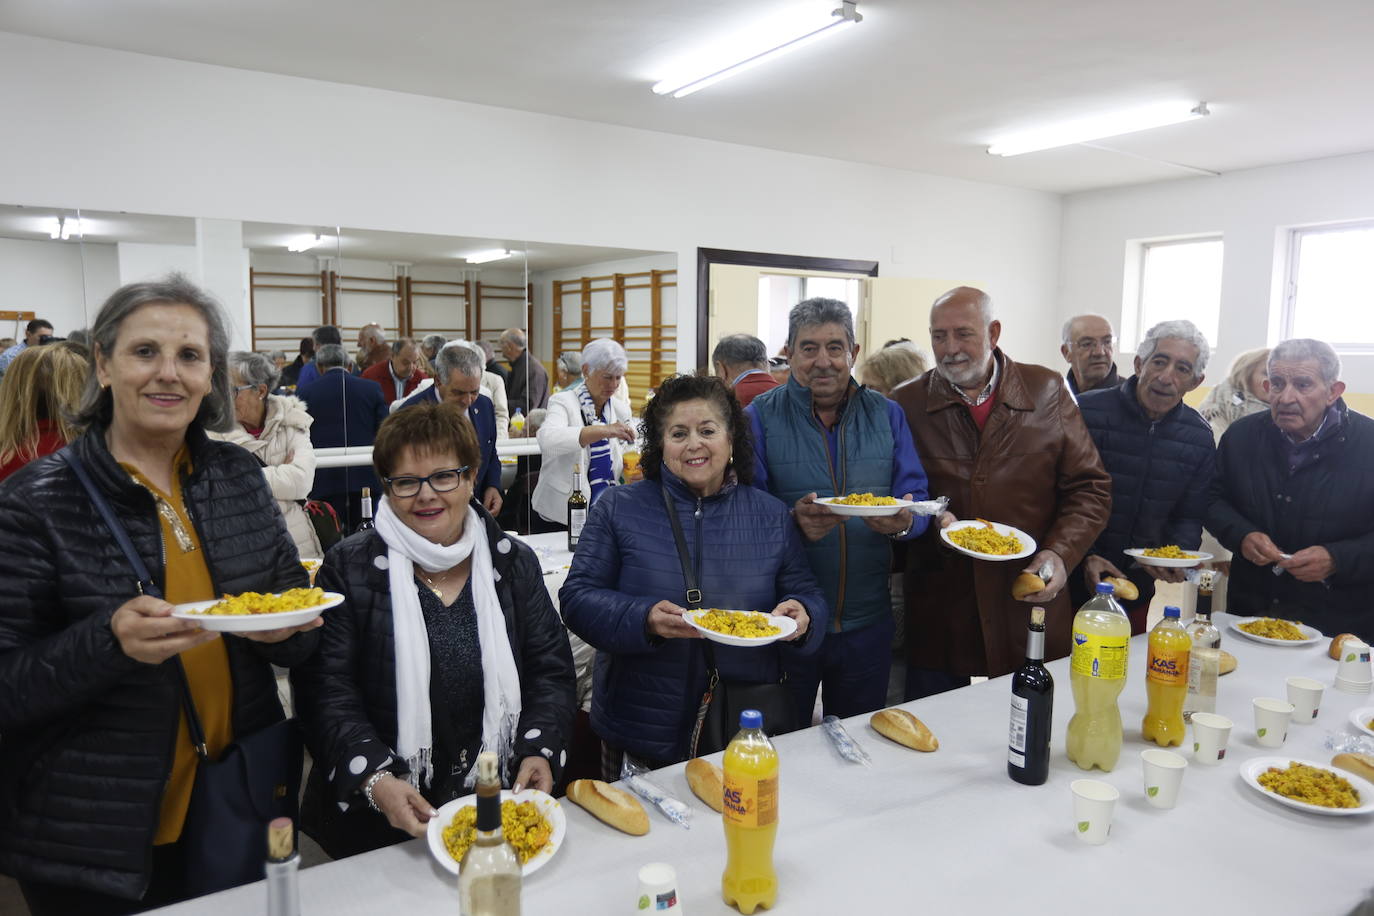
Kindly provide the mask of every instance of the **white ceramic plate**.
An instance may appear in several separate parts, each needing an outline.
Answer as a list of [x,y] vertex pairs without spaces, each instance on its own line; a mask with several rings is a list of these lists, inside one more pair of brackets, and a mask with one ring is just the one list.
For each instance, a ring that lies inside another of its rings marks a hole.
[[895,515],[903,509],[916,505],[910,500],[896,499],[894,504],[888,505],[864,506],[842,504],[834,501],[844,497],[825,497],[814,500],[817,504],[825,506],[832,513],[843,516],[862,517],[878,517]]
[[699,609],[685,613],[683,618],[707,639],[726,645],[744,647],[754,647],[766,645],[791,635],[797,628],[797,621],[791,617],[767,615],[770,623],[778,627],[780,632],[775,635],[749,638],[726,635],[699,625],[696,618],[711,609]]
[[1283,640],[1251,634],[1240,628],[1240,624],[1249,623],[1264,618],[1256,617],[1248,617],[1246,618],[1238,618],[1230,622],[1229,628],[1247,639],[1264,644],[1283,647],[1306,646],[1320,641],[1324,639],[1323,635],[1314,628],[1303,624],[1296,624],[1306,638],[1301,640]]
[[[1244,782],[1262,795],[1283,805],[1310,813],[1332,816],[1344,816],[1374,813],[1374,785],[1354,774],[1315,761],[1285,756],[1271,756],[1250,759],[1241,764],[1240,775]],[[1361,805],[1356,808],[1328,808],[1292,799],[1267,790],[1259,784],[1258,777],[1271,767],[1286,769],[1292,761],[1329,771],[1350,782],[1358,794]]]
[[1147,556],[1144,552],[1145,548],[1133,548],[1123,551],[1127,555],[1133,557],[1139,563],[1144,566],[1176,568],[1190,568],[1212,559],[1212,554],[1199,551],[1187,551],[1192,557],[1185,559],[1166,558]]
[[175,605],[171,616],[181,619],[195,621],[205,630],[225,632],[256,632],[303,625],[318,617],[325,610],[338,605],[345,599],[343,595],[331,592],[324,592],[325,601],[319,605],[298,610],[265,614],[224,615],[197,613],[218,603],[220,599]]
[[951,540],[949,536],[951,532],[967,528],[985,528],[984,522],[980,520],[959,520],[940,531],[941,538],[954,549],[959,552],[978,559],[998,561],[1006,561],[1023,559],[1034,554],[1036,550],[1036,541],[1023,531],[1014,527],[996,522],[992,523],[993,528],[998,534],[1015,536],[1022,542],[1022,550],[1014,554],[1002,555],[987,554],[966,549]]
[[1374,737],[1374,728],[1369,727],[1372,720],[1374,722],[1374,706],[1369,706],[1354,710],[1350,715],[1349,720],[1352,725],[1359,731],[1367,735]]
[[[562,845],[566,832],[566,818],[559,801],[539,790],[526,789],[517,794],[502,789],[502,801],[510,800],[518,802],[533,801],[552,827],[550,841],[533,857],[522,866],[522,876],[528,877],[546,864]],[[431,819],[427,826],[427,841],[431,852],[440,865],[456,876],[460,871],[460,863],[450,855],[443,841],[443,829],[452,823],[453,818],[461,808],[476,806],[476,795],[469,795],[448,802],[438,809],[438,816]]]

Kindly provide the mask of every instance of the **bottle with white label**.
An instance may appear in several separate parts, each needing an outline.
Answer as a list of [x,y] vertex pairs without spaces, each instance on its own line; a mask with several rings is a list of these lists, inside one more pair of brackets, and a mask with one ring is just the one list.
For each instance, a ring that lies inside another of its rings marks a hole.
[[576,549],[587,517],[589,503],[587,498],[581,491],[581,478],[580,463],[574,463],[572,488],[567,501],[568,513],[568,550],[573,553]]
[[1188,684],[1183,713],[1185,720],[1190,721],[1195,712],[1215,713],[1220,660],[1220,631],[1210,620],[1210,600],[1204,603],[1203,590],[1200,586],[1196,615],[1187,630],[1192,643],[1189,657]]
[[1008,774],[1012,780],[1027,785],[1045,784],[1048,776],[1054,684],[1052,677],[1043,664],[1045,629],[1045,609],[1032,607],[1024,664],[1013,674],[1008,761]]

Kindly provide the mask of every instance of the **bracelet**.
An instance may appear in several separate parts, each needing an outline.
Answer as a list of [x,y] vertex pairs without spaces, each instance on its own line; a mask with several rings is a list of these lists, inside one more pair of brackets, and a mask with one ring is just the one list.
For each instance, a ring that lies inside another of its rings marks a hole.
[[363,785],[362,792],[370,808],[375,812],[382,813],[375,801],[373,794],[374,787],[382,778],[392,775],[387,769],[379,769],[368,778]]
[[915,515],[913,512],[905,529],[898,533],[887,535],[892,539],[899,540],[909,535],[914,525]]

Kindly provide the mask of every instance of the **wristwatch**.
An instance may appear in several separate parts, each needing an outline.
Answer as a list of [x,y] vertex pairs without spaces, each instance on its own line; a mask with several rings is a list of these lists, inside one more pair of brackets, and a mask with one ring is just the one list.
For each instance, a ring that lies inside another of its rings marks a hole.
[[908,526],[900,532],[887,535],[894,540],[899,540],[906,537],[911,532],[916,515],[912,513],[909,518]]

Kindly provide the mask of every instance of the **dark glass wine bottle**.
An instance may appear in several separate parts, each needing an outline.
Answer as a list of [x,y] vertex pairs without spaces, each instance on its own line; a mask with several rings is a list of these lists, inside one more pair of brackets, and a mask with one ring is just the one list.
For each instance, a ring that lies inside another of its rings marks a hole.
[[371,530],[374,526],[373,519],[373,506],[370,488],[364,486],[361,490],[360,509],[360,523],[356,526],[355,531]]
[[580,463],[574,464],[572,487],[567,501],[568,513],[568,549],[571,553],[576,550],[581,533],[587,517],[589,504],[587,498],[581,491],[581,472]]
[[1048,774],[1054,685],[1053,678],[1043,664],[1045,629],[1045,609],[1037,607],[1031,609],[1031,614],[1025,662],[1013,675],[1008,761],[1008,774],[1013,781],[1028,785],[1041,785],[1047,781]]

